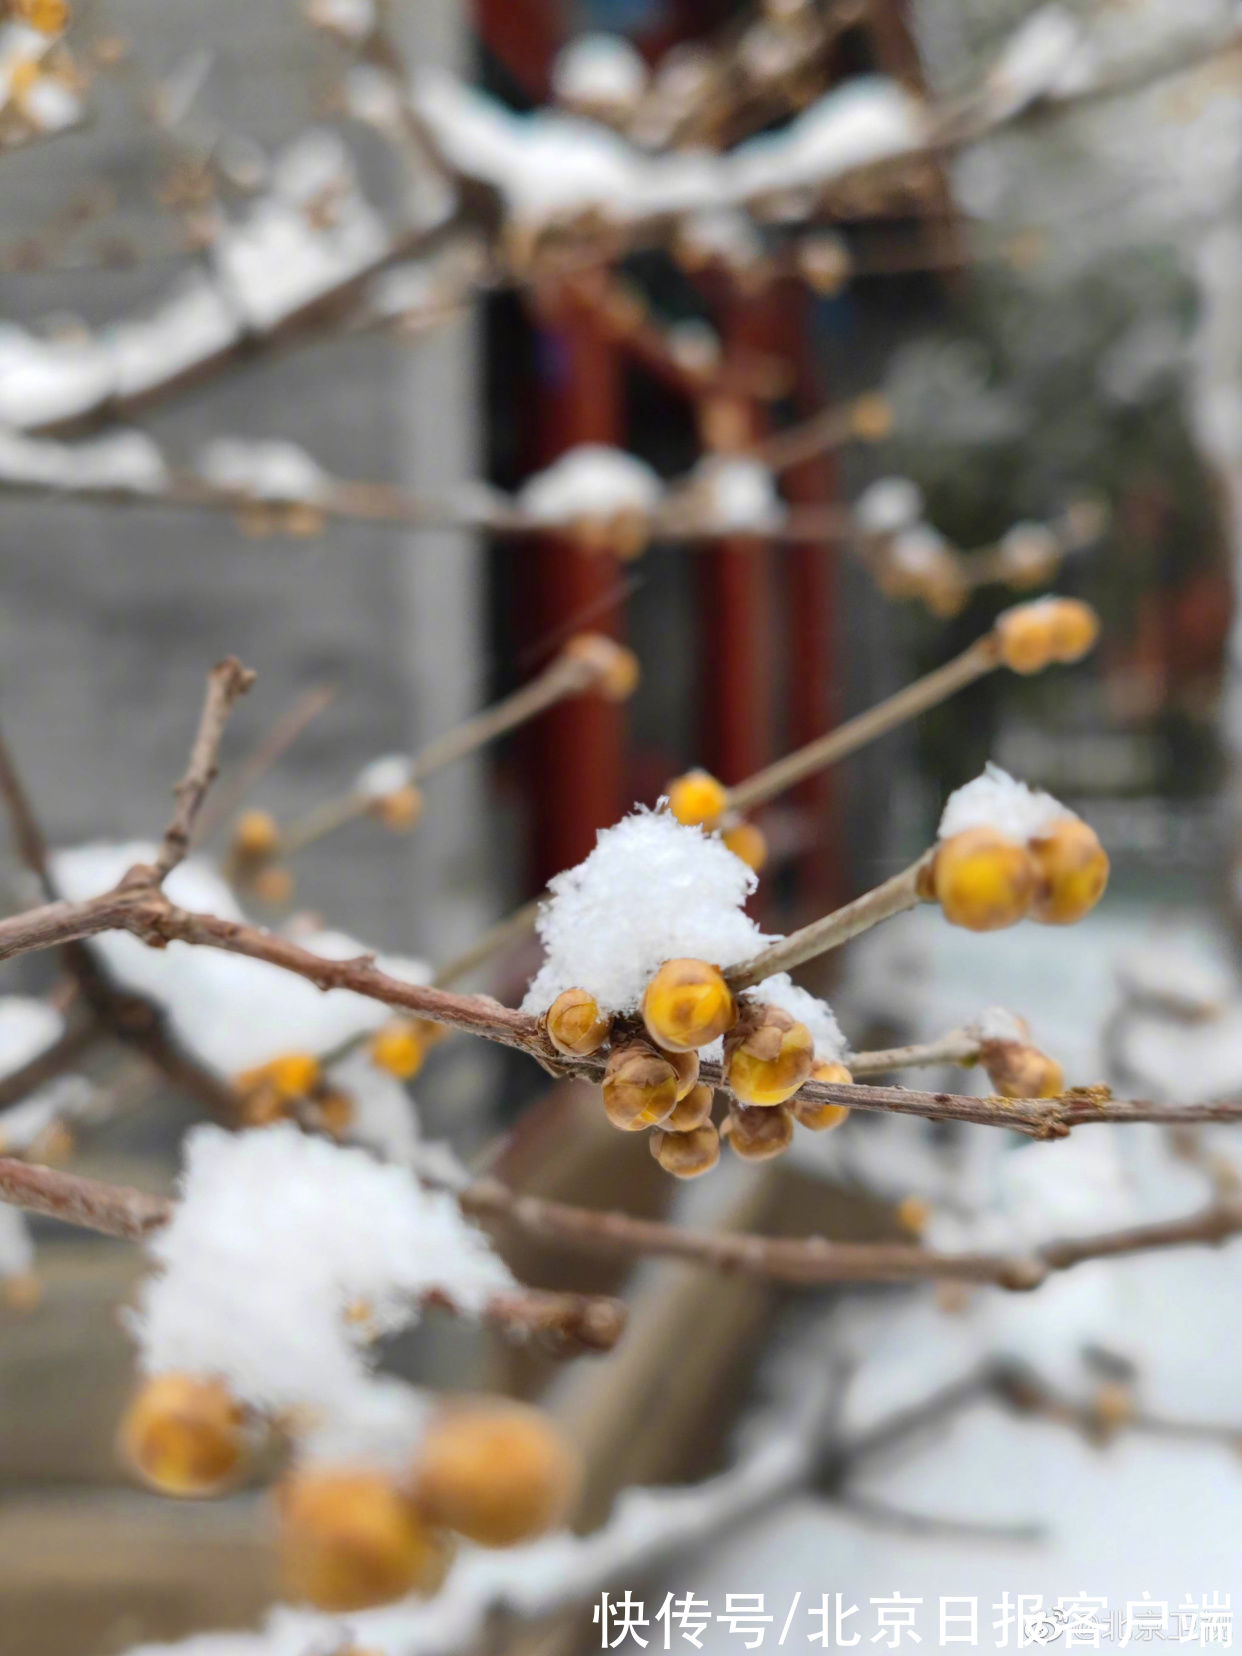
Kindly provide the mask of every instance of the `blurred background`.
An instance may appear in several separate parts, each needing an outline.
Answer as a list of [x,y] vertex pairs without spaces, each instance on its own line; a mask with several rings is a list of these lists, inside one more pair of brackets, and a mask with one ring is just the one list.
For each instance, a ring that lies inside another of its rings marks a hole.
[[[256,919],[292,928],[318,922],[442,966],[591,850],[595,833],[694,764],[732,784],[953,656],[1017,599],[1049,589],[1091,600],[1104,632],[1087,662],[1029,679],[997,673],[763,811],[770,853],[753,912],[786,930],[873,886],[929,843],[945,796],[992,758],[1091,821],[1114,860],[1108,899],[1073,935],[1031,928],[975,939],[917,911],[803,977],[834,1004],[855,1048],[933,1037],[998,1002],[1024,1016],[1070,1080],[1177,1098],[1225,1093],[1242,1081],[1242,997],[1235,973],[1240,657],[1230,648],[1235,560],[1242,552],[1242,107],[1236,15],[1223,0],[828,0],[740,7],[709,0],[390,0],[390,5],[80,0],[62,32],[14,4],[0,33],[0,724],[53,846],[147,838],[162,822],[210,663],[233,652],[260,674],[227,734],[225,783],[290,713],[306,726],[252,784],[247,802],[286,822],[347,791],[368,760],[418,749],[528,681],[584,629],[627,643],[643,672],[628,702],[574,696],[430,781],[413,833],[361,817],[291,860],[292,890],[239,892]],[[615,1354],[566,1366],[431,1323],[385,1357],[427,1383],[542,1395],[583,1439],[591,1472],[580,1522],[599,1524],[621,1487],[713,1477],[801,1395],[839,1373],[863,1424],[997,1352],[1045,1364],[1075,1405],[1043,1410],[986,1395],[864,1470],[853,1502],[820,1493],[744,1514],[633,1587],[654,1611],[668,1591],[767,1593],[776,1638],[793,1594],[923,1595],[933,1644],[938,1594],[979,1596],[981,1649],[1018,1641],[991,1628],[1002,1593],[1172,1599],[1238,1587],[1242,1414],[1228,1345],[1237,1286],[1218,1256],[1097,1267],[1000,1309],[899,1292],[794,1294],[663,1264],[638,1268],[505,1242],[526,1281],[625,1293],[633,1326]],[[134,1250],[37,1224],[39,1304],[0,1306],[0,1652],[82,1656],[254,1621],[273,1596],[254,1495],[179,1507],[129,1488],[111,1442],[132,1362],[117,1314],[141,1267]],[[899,175],[756,212],[702,212],[637,244],[558,265],[494,176],[473,176],[417,89],[446,70],[513,113],[574,109],[650,148],[729,149],[876,75],[957,119]],[[731,1167],[685,1191],[598,1119],[583,1091],[458,1038],[436,1049],[413,1088],[425,1130],[470,1155],[520,1119],[498,1167],[520,1187],[584,1204],[782,1235],[899,1238],[965,1198],[966,1136],[875,1116],[769,1168]],[[741,461],[816,417],[830,436],[748,476],[777,515],[611,541],[579,506],[559,524],[505,520],[528,482],[580,444],[626,450],[668,483],[710,456]],[[321,283],[305,241],[272,239],[260,279],[310,283],[300,300],[199,350],[179,312],[129,386],[91,378],[94,349],[207,274],[222,236],[283,190],[314,235],[356,194],[381,240]],[[74,1168],[168,1190],[194,1101],[167,1089],[75,1145]],[[1127,1192],[1168,1191],[1152,1127],[1049,1175],[1060,1232]],[[157,444],[174,480],[146,493],[89,482],[80,446],[124,426]],[[598,32],[630,42],[651,80],[594,105],[566,67],[566,44]],[[348,511],[246,471],[276,441],[359,488]],[[599,1648],[580,1604],[530,1627],[502,1624],[488,1649],[530,1653]],[[461,981],[515,1005],[540,956],[528,932]],[[860,502],[884,478],[917,484],[914,543],[868,530]],[[451,187],[476,215],[462,248],[439,234],[445,148]],[[1141,1405],[1171,1429],[1115,1434],[1100,1392]],[[7,966],[6,993],[56,995],[54,961]],[[72,446],[67,472],[17,440]],[[703,1649],[741,1649],[740,1636],[715,1626]],[[189,479],[213,478],[228,498],[195,498]],[[87,1072],[106,1082],[119,1059],[105,1050]],[[204,853],[228,857],[227,821]]]

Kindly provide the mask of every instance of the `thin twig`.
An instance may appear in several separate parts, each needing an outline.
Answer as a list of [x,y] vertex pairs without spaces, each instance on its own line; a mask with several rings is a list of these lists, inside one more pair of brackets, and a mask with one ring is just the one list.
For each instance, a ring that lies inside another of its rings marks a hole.
[[999,643],[994,632],[988,632],[951,661],[909,685],[867,711],[781,759],[729,790],[729,802],[735,810],[745,811],[772,798],[840,760],[939,703],[1000,665]]
[[256,675],[235,657],[228,657],[217,664],[209,674],[208,689],[186,772],[175,788],[176,808],[166,829],[154,866],[159,882],[184,860],[190,848],[198,814],[207,793],[218,772],[219,746],[229,717],[238,699],[252,687]]
[[316,718],[332,703],[337,693],[334,685],[320,685],[311,687],[285,712],[250,755],[224,785],[218,786],[200,811],[199,822],[199,839],[205,840],[235,812],[253,788],[287,752]]
[[447,988],[461,981],[494,957],[530,936],[544,899],[538,898],[527,903],[488,929],[469,947],[437,969],[431,981],[438,987]]
[[50,871],[47,845],[18,771],[2,734],[0,734],[0,789],[18,853],[24,865],[35,876],[44,900],[53,901],[59,896]]
[[899,1069],[935,1066],[941,1064],[972,1065],[978,1062],[983,1048],[979,1038],[963,1030],[954,1030],[930,1042],[854,1053],[849,1059],[849,1069],[854,1076],[883,1073]]
[[724,975],[732,988],[740,990],[752,987],[771,975],[789,970],[839,946],[884,920],[915,906],[920,900],[919,884],[928,864],[930,853],[925,853],[916,862],[840,909],[799,929],[748,960],[726,969]]

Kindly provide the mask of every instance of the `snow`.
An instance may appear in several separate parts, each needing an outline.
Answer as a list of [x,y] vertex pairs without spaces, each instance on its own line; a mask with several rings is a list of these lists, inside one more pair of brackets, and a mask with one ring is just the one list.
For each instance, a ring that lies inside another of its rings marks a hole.
[[[109,933],[89,943],[126,986],[151,998],[167,1012],[175,1031],[198,1059],[223,1076],[233,1076],[289,1051],[331,1052],[347,1041],[377,1028],[392,1013],[380,1003],[344,990],[321,991],[307,980],[270,964],[210,948],[172,941],[164,950],[151,950],[133,937]],[[83,899],[109,889],[133,863],[152,861],[156,847],[139,842],[127,844],[98,843],[60,852],[54,858],[55,877],[69,900]],[[247,919],[226,882],[204,861],[192,857],[173,871],[164,887],[173,903],[228,920]],[[345,959],[370,952],[364,943],[339,932],[320,930],[298,938],[304,948],[329,958]],[[423,962],[380,956],[376,965],[406,982],[425,983],[431,974]]]
[[308,19],[314,25],[339,35],[342,39],[352,42],[360,42],[366,39],[375,28],[376,16],[374,0],[309,0],[306,10]]
[[665,960],[682,957],[698,958],[723,967],[747,959],[769,941],[742,909],[758,882],[754,873],[717,839],[678,822],[669,813],[639,810],[598,834],[596,846],[583,863],[554,877],[536,924],[546,957],[523,1002],[525,1010],[542,1013],[565,988],[586,987],[606,1010],[617,1012],[636,1009],[649,979]]
[[1041,98],[1061,96],[1086,89],[1092,75],[1091,49],[1081,24],[1063,5],[1052,2],[1031,13],[1013,32],[987,76],[985,90],[989,111],[996,119],[1006,119]]
[[304,449],[288,441],[217,438],[207,443],[198,455],[197,470],[205,481],[220,488],[250,495],[261,500],[314,501],[324,496],[329,480],[327,473]]
[[370,800],[381,800],[409,785],[413,776],[413,763],[410,757],[404,754],[390,754],[375,759],[362,768],[354,780],[352,792]]
[[944,808],[939,827],[939,839],[944,840],[969,829],[987,827],[1018,841],[1026,842],[1035,837],[1051,823],[1075,815],[1048,793],[1031,789],[990,761],[981,775],[951,794]]
[[607,445],[585,444],[570,448],[551,465],[528,480],[517,495],[518,505],[531,517],[544,523],[563,523],[582,518],[605,518],[627,510],[648,514],[657,510],[663,495],[663,485],[653,469],[633,455]]
[[0,1113],[0,1155],[24,1154],[56,1123],[91,1117],[101,1105],[102,1097],[90,1083],[80,1076],[59,1076]]
[[700,150],[646,153],[607,128],[567,113],[545,110],[517,116],[495,100],[445,74],[427,72],[416,82],[415,102],[447,158],[465,174],[486,180],[502,190],[516,216],[536,222],[593,211],[617,222],[649,215],[694,213],[744,204],[751,196],[828,182],[835,173],[919,146],[926,134],[920,105],[893,81],[862,76],[824,95],[781,131],[751,140],[722,155]]
[[45,1002],[31,997],[8,995],[0,998],[0,1076],[6,1076],[18,1070],[55,1043],[64,1031],[64,1019],[61,1013]]
[[184,1164],[174,1216],[147,1244],[156,1273],[146,1281],[130,1322],[146,1373],[177,1371],[222,1377],[240,1399],[264,1410],[308,1406],[325,1420],[349,1422],[366,1403],[369,1367],[350,1308],[363,1307],[372,1330],[393,1330],[417,1319],[420,1295],[442,1290],[464,1314],[479,1314],[492,1296],[513,1286],[513,1278],[450,1195],[426,1190],[405,1170],[306,1134],[289,1122],[234,1135],[209,1125],[195,1128],[183,1140]]
[[747,992],[747,998],[759,1003],[775,1004],[807,1027],[813,1039],[815,1058],[817,1062],[843,1062],[847,1060],[848,1046],[833,1012],[828,1004],[794,983],[788,973],[780,973],[764,979]]
[[76,490],[115,490],[125,493],[158,494],[168,482],[168,471],[158,447],[143,432],[123,430],[75,444],[24,436],[20,432],[0,430],[0,481],[72,492]]
[[982,1042],[991,1041],[1025,1042],[1030,1039],[1030,1029],[1025,1021],[1004,1007],[992,1006],[983,1010],[965,1026],[967,1032]]
[[553,94],[560,102],[588,108],[592,106],[625,110],[635,105],[645,90],[648,78],[646,65],[640,53],[624,36],[588,32],[569,41],[556,56],[552,69],[551,81]]
[[889,536],[919,524],[925,507],[922,492],[912,480],[902,477],[887,477],[875,480],[858,496],[853,505],[853,521],[864,534],[877,537]]
[[347,1132],[350,1141],[373,1150],[385,1160],[404,1167],[422,1169],[425,1158],[430,1154],[433,1160],[437,1147],[422,1144],[416,1108],[404,1085],[392,1075],[374,1065],[365,1051],[354,1051],[330,1067],[327,1078],[331,1085],[340,1087],[352,1101],[353,1113]]
[[699,461],[688,481],[711,526],[723,529],[765,532],[778,527],[784,516],[784,506],[770,468],[758,460],[745,457],[709,457]]
[[239,320],[216,286],[200,273],[191,273],[145,316],[115,323],[101,331],[99,339],[111,362],[114,392],[123,397],[138,395],[158,383],[188,371],[235,344],[242,331]]
[[35,1255],[26,1220],[19,1209],[0,1203],[0,1280],[28,1275],[33,1267]]
[[11,322],[0,324],[0,425],[23,429],[74,417],[109,394],[113,383],[109,360],[92,339],[40,339]]

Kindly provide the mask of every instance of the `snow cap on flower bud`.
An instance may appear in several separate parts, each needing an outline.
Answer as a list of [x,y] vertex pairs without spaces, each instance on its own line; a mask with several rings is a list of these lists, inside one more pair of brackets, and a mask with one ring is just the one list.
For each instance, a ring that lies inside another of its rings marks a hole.
[[610,1122],[622,1131],[636,1131],[662,1123],[672,1111],[677,1101],[680,1078],[670,1059],[643,1041],[635,1040],[610,1051],[602,1085],[604,1108]]
[[587,632],[575,635],[565,646],[565,655],[575,661],[585,664],[591,671],[593,687],[608,700],[618,702],[626,700],[637,688],[640,678],[640,666],[634,652],[605,635]]
[[1107,886],[1110,868],[1109,858],[1093,829],[1078,817],[1067,814],[1040,831],[1029,843],[1038,873],[1038,882],[1032,907],[1032,917],[1043,924],[1066,925],[1080,920],[1096,905]]
[[384,1023],[371,1037],[368,1048],[370,1059],[375,1066],[402,1081],[408,1081],[418,1074],[425,1060],[427,1046],[421,1022],[415,1019],[397,1018]]
[[981,1042],[980,1059],[996,1092],[1005,1098],[1028,1099],[1058,1097],[1064,1090],[1064,1077],[1061,1065],[1034,1046],[1022,1041],[997,1039]]
[[675,1177],[685,1179],[699,1177],[715,1166],[719,1158],[719,1136],[714,1125],[709,1121],[687,1131],[671,1131],[657,1128],[649,1140],[652,1154],[663,1169]]
[[256,861],[270,856],[276,852],[280,842],[280,829],[275,817],[267,811],[252,808],[240,814],[234,825],[232,835],[232,850],[235,856],[246,861]]
[[739,821],[724,830],[722,837],[727,848],[756,873],[762,870],[768,859],[768,848],[766,836],[758,826],[748,821]]
[[[812,1131],[827,1131],[838,1127],[850,1114],[849,1106],[795,1097],[790,1105],[795,1121]],[[852,1074],[844,1064],[834,1061],[823,1061],[813,1064],[810,1080],[837,1085],[850,1085],[853,1081]]]
[[506,1547],[533,1540],[565,1522],[580,1483],[580,1459],[546,1415],[533,1407],[503,1399],[460,1402],[443,1410],[430,1424],[417,1452],[413,1488],[418,1509],[432,1521],[485,1547]]
[[766,1108],[747,1108],[731,1101],[727,1116],[721,1128],[721,1136],[727,1139],[732,1150],[744,1160],[765,1161],[782,1154],[792,1142],[794,1127],[793,1115],[790,1110],[781,1106]]
[[583,988],[571,988],[564,991],[555,999],[545,1015],[545,1026],[549,1040],[558,1051],[568,1056],[587,1056],[597,1051],[608,1039],[612,1021],[603,1014],[596,999]]
[[642,1015],[648,1032],[657,1045],[670,1051],[685,1051],[709,1045],[732,1026],[737,1016],[737,1006],[732,992],[719,969],[703,960],[682,958],[664,962],[648,983],[642,1001]]
[[1098,618],[1091,606],[1079,600],[1050,596],[1009,608],[998,617],[995,626],[1002,662],[1014,671],[1025,676],[1040,671],[1053,662],[1072,663],[1084,657],[1095,643],[1099,630]]
[[697,1082],[678,1100],[673,1110],[662,1124],[665,1131],[677,1133],[688,1133],[710,1121],[714,1099],[714,1090],[705,1083]]
[[931,869],[932,892],[950,923],[975,931],[990,931],[1014,925],[1028,913],[1035,893],[1037,877],[1036,865],[1027,847],[990,827],[972,827],[939,842]]
[[725,1081],[743,1105],[766,1107],[781,1105],[790,1098],[810,1075],[814,1059],[814,1043],[808,1027],[778,1005],[752,1003],[746,1006],[725,1042]]
[[705,770],[695,768],[674,779],[668,786],[668,807],[672,815],[683,824],[711,830],[717,827],[728,804],[728,793],[723,784]]
[[221,1380],[170,1371],[146,1379],[132,1401],[120,1426],[119,1441],[124,1458],[145,1484],[166,1495],[184,1497],[213,1496],[231,1485],[245,1464],[250,1442],[244,1409]]
[[415,1593],[428,1597],[441,1586],[452,1557],[451,1542],[382,1471],[366,1468],[311,1467],[292,1473],[277,1490],[278,1549],[284,1588],[289,1597],[328,1612],[356,1611],[382,1605]]

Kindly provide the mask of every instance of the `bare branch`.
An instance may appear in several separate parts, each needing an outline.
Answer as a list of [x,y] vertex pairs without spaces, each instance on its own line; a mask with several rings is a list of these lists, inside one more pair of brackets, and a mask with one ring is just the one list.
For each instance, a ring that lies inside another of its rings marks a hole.
[[225,727],[237,700],[251,688],[257,675],[234,657],[228,657],[217,664],[209,675],[207,693],[186,773],[175,788],[176,808],[165,832],[155,865],[157,880],[162,881],[184,858],[190,848],[197,816],[207,792],[218,773],[218,751]]
[[[114,1185],[0,1155],[0,1201],[112,1237],[140,1242],[171,1219],[175,1206],[170,1200],[127,1186]],[[625,1328],[625,1307],[621,1302],[605,1297],[521,1288],[494,1296],[484,1312],[485,1319],[516,1339],[535,1338],[564,1356],[611,1349]],[[427,1296],[425,1305],[461,1314],[447,1294],[436,1292]]]

